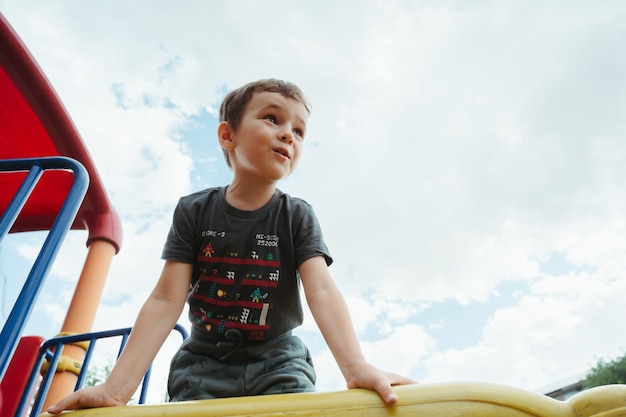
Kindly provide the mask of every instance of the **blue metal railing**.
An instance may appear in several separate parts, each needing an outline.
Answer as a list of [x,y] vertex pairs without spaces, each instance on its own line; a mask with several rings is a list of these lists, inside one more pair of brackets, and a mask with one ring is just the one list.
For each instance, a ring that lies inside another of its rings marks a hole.
[[[123,328],[121,329],[57,337],[44,342],[41,347],[39,357],[32,370],[28,383],[16,412],[17,416],[23,415],[28,406],[31,399],[28,393],[32,392],[31,388],[37,385],[40,370],[45,360],[49,362],[48,370],[43,377],[29,415],[34,417],[40,413],[46,396],[48,392],[56,369],[62,356],[64,345],[89,342],[74,390],[82,388],[88,371],[88,367],[98,340],[115,337],[121,337],[120,347],[117,354],[118,358],[126,344],[127,340],[132,328]],[[151,371],[151,366],[144,376],[142,381],[139,404],[144,404],[150,379]],[[173,330],[178,332],[184,341],[188,336],[187,331],[178,323]]]
[[48,157],[42,158],[0,160],[0,172],[12,172],[29,171],[24,180],[0,219],[0,242],[8,234],[40,178],[46,170],[60,170],[71,171],[74,176],[73,183],[32,267],[29,274],[0,334],[0,379],[3,377],[37,297],[62,241],[73,223],[87,190],[89,183],[89,177],[85,168],[76,160],[65,157]]

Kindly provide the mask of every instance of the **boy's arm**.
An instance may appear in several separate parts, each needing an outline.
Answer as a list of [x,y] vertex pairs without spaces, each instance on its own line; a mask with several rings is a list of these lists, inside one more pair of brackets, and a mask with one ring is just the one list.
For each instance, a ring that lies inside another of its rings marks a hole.
[[64,410],[122,405],[126,404],[134,393],[150,365],[179,318],[185,303],[190,283],[192,271],[192,265],[170,261],[166,261],[159,280],[152,292],[144,304],[139,313],[126,346],[105,383],[98,386],[77,391],[63,399],[46,411],[56,414]]
[[319,256],[307,260],[301,264],[299,271],[307,302],[315,320],[326,341],[347,383],[347,388],[365,388],[377,391],[388,405],[397,402],[397,397],[393,390],[391,385],[410,384],[416,381],[394,374],[382,371],[374,367],[367,362],[361,350],[359,342],[351,321],[348,308],[342,295],[333,280],[323,257]]

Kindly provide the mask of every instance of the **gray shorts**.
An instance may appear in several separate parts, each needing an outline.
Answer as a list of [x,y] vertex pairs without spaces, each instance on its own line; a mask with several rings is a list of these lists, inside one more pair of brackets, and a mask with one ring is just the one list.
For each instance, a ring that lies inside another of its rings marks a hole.
[[315,390],[316,375],[309,350],[301,339],[289,333],[268,341],[247,343],[238,346],[226,345],[191,337],[186,340],[172,359],[168,383],[168,393],[171,401],[179,401],[285,393],[310,392]]

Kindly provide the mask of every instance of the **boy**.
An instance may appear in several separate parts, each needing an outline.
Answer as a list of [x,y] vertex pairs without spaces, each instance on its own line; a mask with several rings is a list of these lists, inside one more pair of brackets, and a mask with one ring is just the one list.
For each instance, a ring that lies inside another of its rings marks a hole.
[[172,401],[251,395],[314,391],[315,375],[308,348],[290,331],[302,323],[298,277],[302,284],[309,307],[350,388],[361,387],[376,390],[389,405],[398,401],[391,385],[413,383],[409,379],[378,370],[364,359],[343,298],[331,277],[328,268],[332,261],[322,237],[316,217],[308,203],[278,191],[275,184],[295,170],[301,154],[309,115],[309,105],[298,87],[288,82],[270,79],[250,83],[228,94],[221,105],[218,138],[228,165],[233,169],[233,179],[228,187],[209,189],[180,198],[163,252],[165,263],[159,281],[140,311],[126,347],[105,384],[75,392],[48,409],[54,414],[71,409],[123,405],[131,398],[150,364],[188,301],[192,332],[172,360],[168,389]]

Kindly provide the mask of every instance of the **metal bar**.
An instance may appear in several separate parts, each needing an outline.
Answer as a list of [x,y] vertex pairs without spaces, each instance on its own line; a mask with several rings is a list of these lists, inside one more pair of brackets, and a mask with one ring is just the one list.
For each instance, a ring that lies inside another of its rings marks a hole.
[[34,166],[38,166],[42,169],[68,170],[74,173],[74,181],[35,262],[0,334],[0,378],[3,378],[11,356],[15,349],[37,297],[62,241],[73,223],[88,188],[89,180],[87,171],[79,162],[67,157],[52,157],[44,158],[0,161],[0,169],[7,171],[29,170]]
[[[35,416],[39,414],[43,405],[45,398],[45,394],[49,389],[56,369],[61,358],[64,345],[60,342],[57,341],[53,347],[53,354],[49,361],[50,361],[48,369],[42,381],[31,410],[31,416]],[[45,343],[43,344],[41,352],[43,352],[42,356],[46,356],[46,354],[50,352],[50,349],[44,349]]]
[[25,416],[27,407],[32,399],[31,395],[32,390],[31,387],[34,387],[37,382],[39,378],[40,371],[45,359],[46,359],[46,355],[40,354],[37,360],[33,366],[26,388],[22,394],[21,398],[15,413],[16,416]]
[[84,380],[86,376],[86,370],[88,367],[91,360],[92,355],[95,348],[97,338],[91,337],[89,340],[89,345],[85,353],[85,354],[79,375],[76,382],[75,391],[81,388]]
[[[0,241],[4,239],[15,222],[18,217],[21,210],[25,204],[41,176],[43,169],[38,165],[33,165],[30,169],[28,174],[20,186],[0,220]],[[0,171],[5,171],[4,166],[0,166]]]
[[[128,327],[113,330],[71,335],[65,336],[61,336],[48,340],[43,343],[40,349],[39,359],[37,367],[41,367],[44,359],[48,358],[50,365],[46,374],[41,381],[38,393],[30,413],[32,417],[39,415],[52,381],[52,377],[60,359],[63,346],[89,340],[90,344],[87,350],[81,370],[79,378],[80,384],[77,384],[76,389],[82,388],[82,381],[87,371],[92,355],[96,340],[113,337],[121,337],[119,353],[121,353],[130,333],[132,328]],[[151,365],[142,380],[142,386],[139,400],[139,404],[144,404],[145,402],[149,385],[152,367]],[[178,332],[181,336],[183,341],[188,337],[188,333],[182,325],[176,324],[173,330]],[[28,399],[23,397],[18,410],[24,410],[25,404]],[[30,382],[35,383],[38,369],[34,369]]]
[[144,404],[146,400],[147,393],[151,375],[152,367],[153,366],[150,366],[145,374],[143,379],[142,382],[142,386],[140,394],[139,403],[140,404]]

